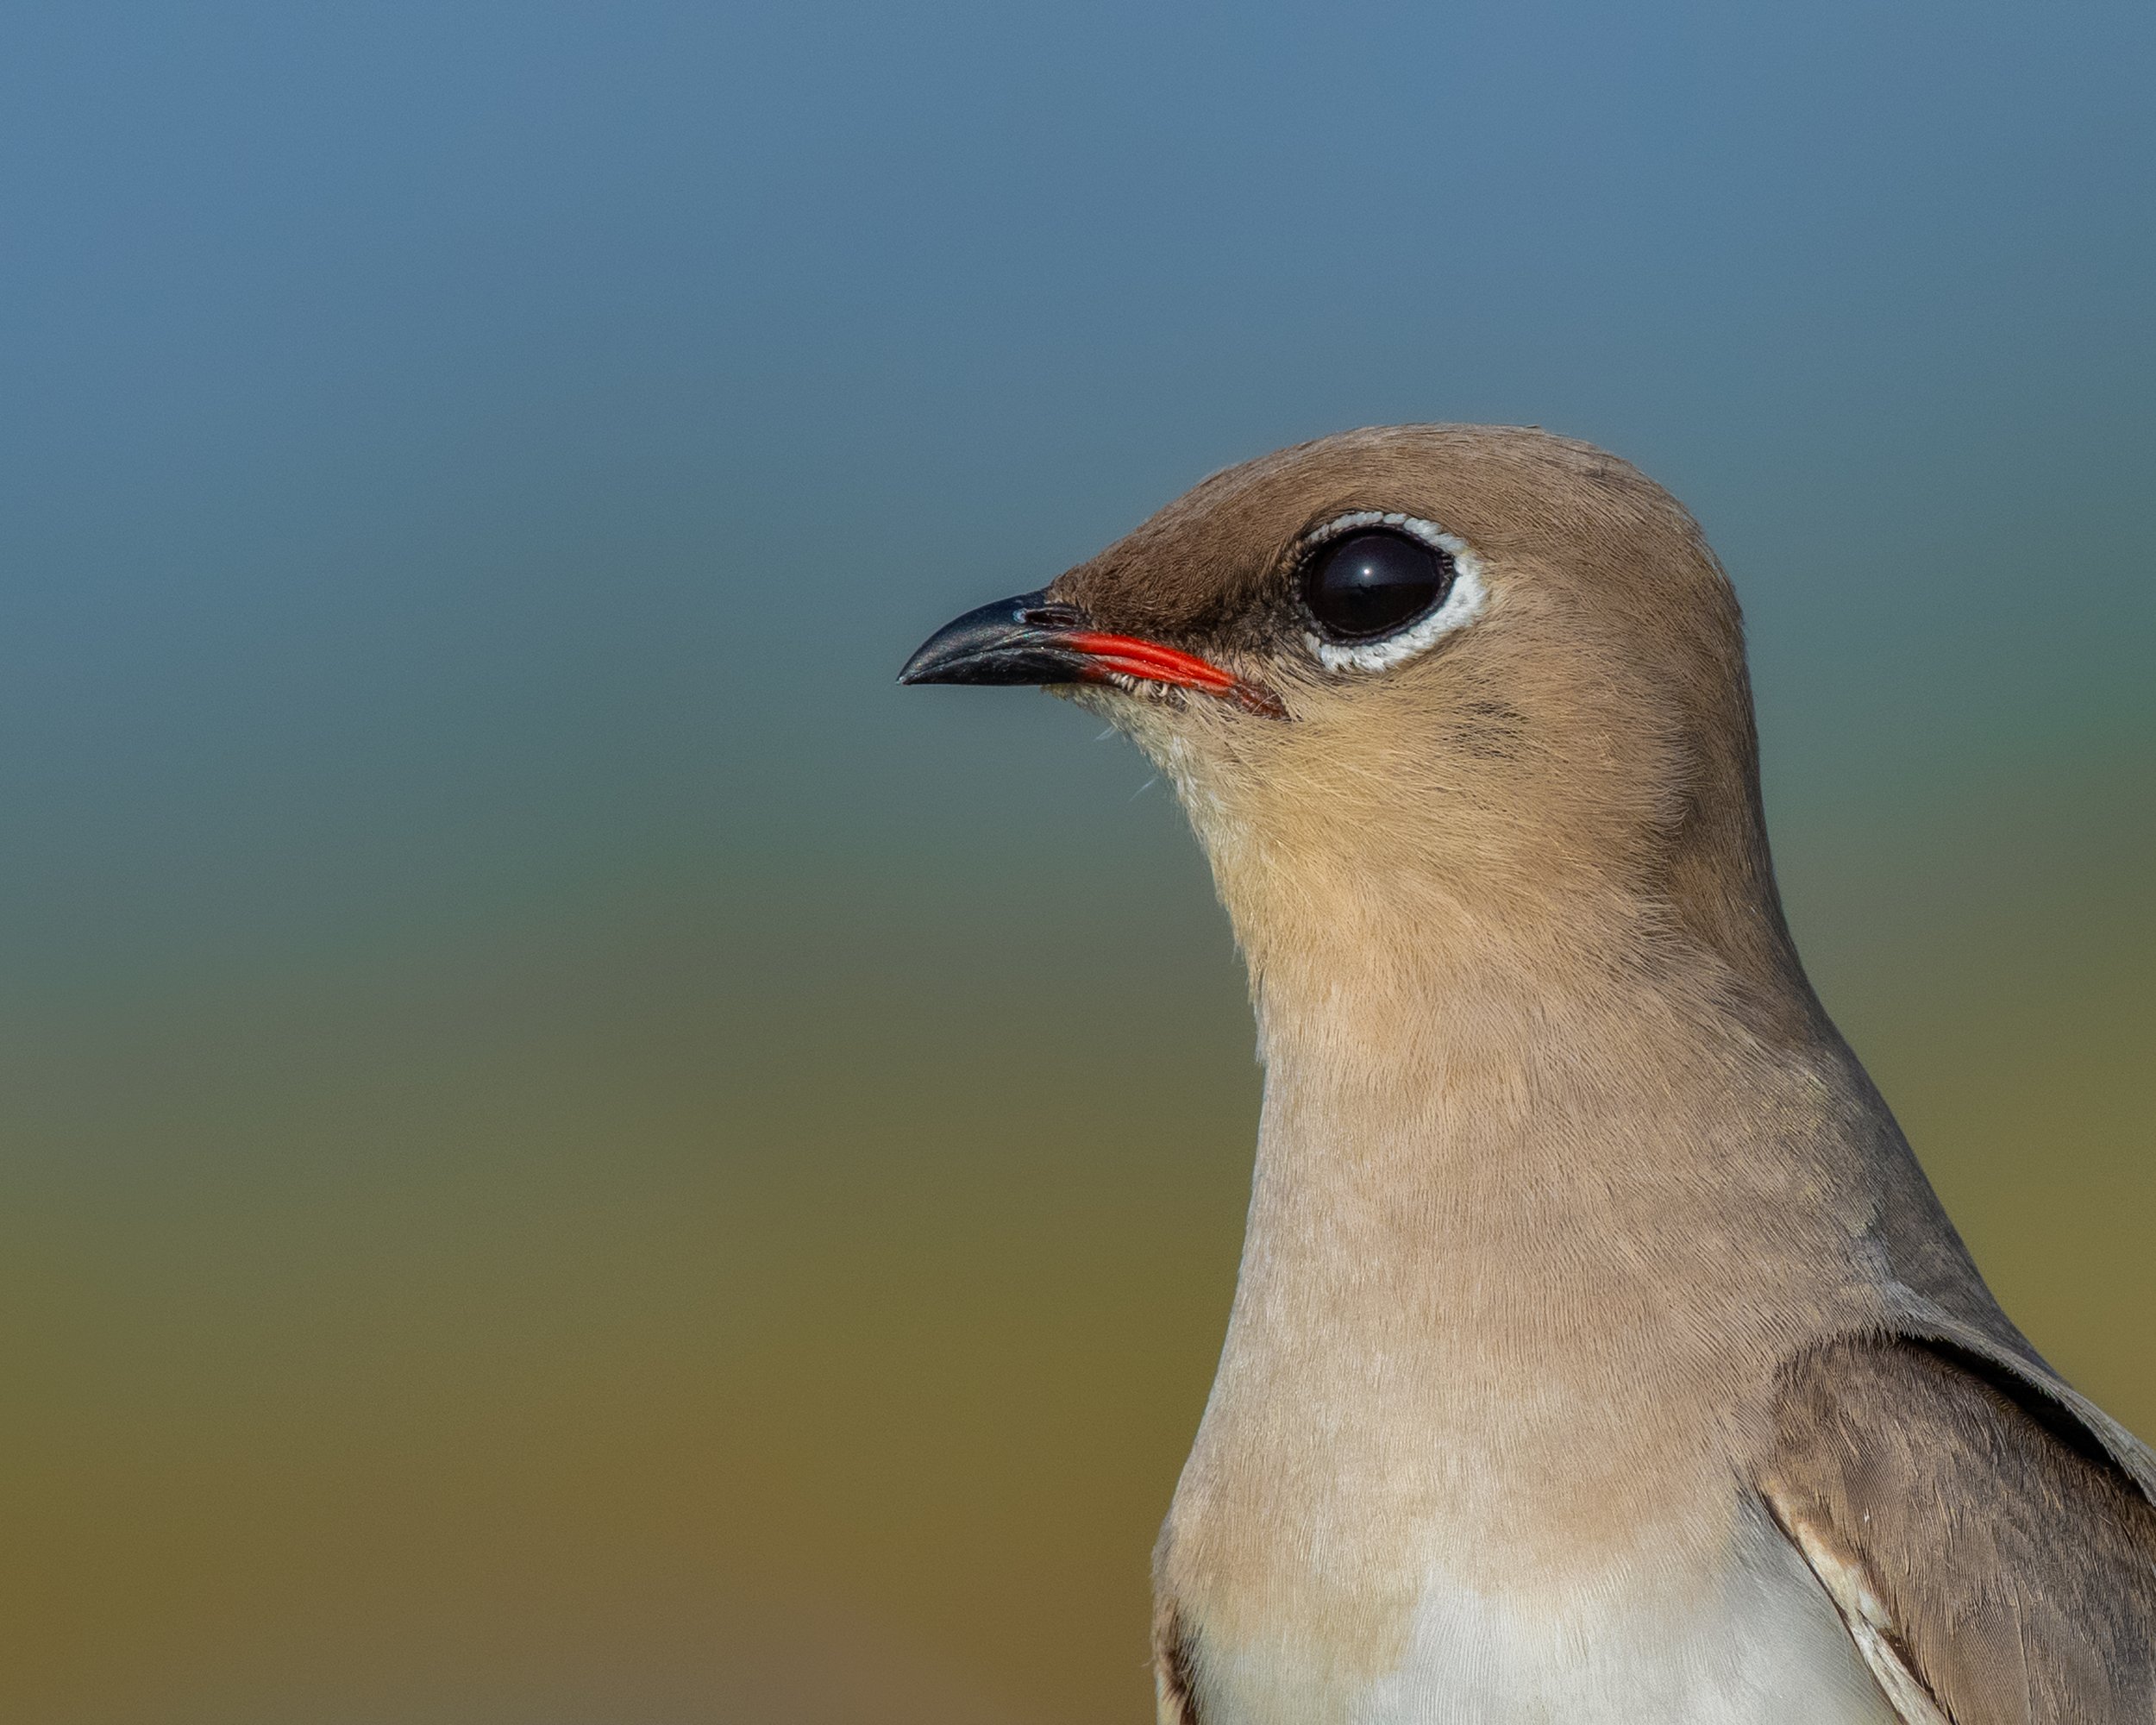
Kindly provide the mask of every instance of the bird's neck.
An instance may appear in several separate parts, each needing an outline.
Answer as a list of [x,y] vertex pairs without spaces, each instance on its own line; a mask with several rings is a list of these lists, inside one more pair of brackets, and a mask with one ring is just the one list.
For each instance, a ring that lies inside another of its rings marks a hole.
[[1395,1314],[1428,1308],[1448,1325],[1489,1302],[1564,1324],[1572,1303],[1653,1302],[1677,1286],[1708,1305],[1730,1297],[1764,1254],[1794,1265],[1818,1245],[1781,1237],[1801,1217],[1862,1228],[1865,1156],[1867,1087],[1797,977],[1743,976],[1708,947],[1670,939],[1601,950],[1534,929],[1514,939],[1487,925],[1453,941],[1403,942],[1354,966],[1336,952],[1273,950],[1255,975],[1267,1082],[1245,1271],[1291,1277],[1297,1302],[1351,1301],[1382,1283]]
[[[1609,1561],[1637,1533],[1726,1490],[1726,1418],[1749,1418],[1798,1317],[1829,1324],[1858,1279],[1848,1269],[1869,1214],[1862,1159],[1836,1127],[1832,1049],[1748,1024],[1741,986],[1706,953],[1563,953],[1550,941],[1496,939],[1485,926],[1477,944],[1398,944],[1388,959],[1351,967],[1273,948],[1256,974],[1267,1085],[1244,1252],[1226,1345],[1177,1511],[1221,1573],[1240,1572],[1239,1528],[1265,1529],[1260,1546],[1372,1553],[1363,1569],[1413,1584],[1426,1553],[1413,1529],[1444,1525],[1456,1553],[1488,1550],[1501,1571],[1565,1567],[1606,1535]],[[1703,1511],[1660,1540],[1720,1539],[1720,1524]]]

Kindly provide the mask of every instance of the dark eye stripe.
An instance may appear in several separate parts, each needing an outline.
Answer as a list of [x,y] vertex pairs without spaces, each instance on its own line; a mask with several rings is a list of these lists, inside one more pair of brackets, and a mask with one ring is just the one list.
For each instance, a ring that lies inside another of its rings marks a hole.
[[1381,529],[1355,532],[1319,549],[1303,575],[1303,599],[1324,635],[1337,642],[1367,642],[1388,635],[1440,603],[1454,581],[1454,562],[1445,552],[1404,534]]

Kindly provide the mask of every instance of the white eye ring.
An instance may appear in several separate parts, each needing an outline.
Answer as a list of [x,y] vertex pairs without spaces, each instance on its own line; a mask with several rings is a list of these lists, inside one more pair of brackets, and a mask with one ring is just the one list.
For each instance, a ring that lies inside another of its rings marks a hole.
[[1444,599],[1432,609],[1391,635],[1375,641],[1341,643],[1326,641],[1313,630],[1306,630],[1305,643],[1319,662],[1333,672],[1378,672],[1415,657],[1478,616],[1487,603],[1488,589],[1481,561],[1464,540],[1431,522],[1399,512],[1362,511],[1344,515],[1305,536],[1296,548],[1299,563],[1331,542],[1357,531],[1382,528],[1402,534],[1441,552],[1450,560],[1454,576]]

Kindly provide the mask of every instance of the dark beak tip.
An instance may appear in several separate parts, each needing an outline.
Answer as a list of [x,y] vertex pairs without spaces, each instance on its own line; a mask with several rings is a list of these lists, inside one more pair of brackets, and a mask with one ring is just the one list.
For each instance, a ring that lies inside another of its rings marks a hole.
[[1024,685],[1056,681],[1069,673],[1064,658],[1044,649],[1043,631],[1028,620],[1027,613],[1040,602],[1040,593],[1027,593],[991,603],[962,615],[932,634],[906,661],[897,677],[902,687],[933,683]]

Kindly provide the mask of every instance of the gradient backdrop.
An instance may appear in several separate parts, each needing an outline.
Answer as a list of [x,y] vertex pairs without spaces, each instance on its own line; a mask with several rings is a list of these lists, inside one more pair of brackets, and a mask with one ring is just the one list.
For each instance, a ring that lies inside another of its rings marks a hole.
[[1607,442],[1664,479],[1701,513],[1747,601],[1780,864],[1804,950],[2011,1309],[2078,1383],[2156,1435],[2156,9],[2128,4],[948,6],[385,3],[10,6],[0,34],[0,1716],[45,1725],[1056,1725],[1146,1719],[1146,1552],[1206,1389],[1232,1278],[1257,1086],[1238,974],[1192,844],[1135,754],[1039,696],[893,687],[903,655],[954,611],[1044,580],[1215,467],[1341,426],[1417,417],[1533,421]]

